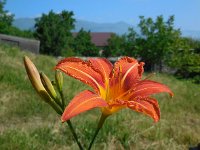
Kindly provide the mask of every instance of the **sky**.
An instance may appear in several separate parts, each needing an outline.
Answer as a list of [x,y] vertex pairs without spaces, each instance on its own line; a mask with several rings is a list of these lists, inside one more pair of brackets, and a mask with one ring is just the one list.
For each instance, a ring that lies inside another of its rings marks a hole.
[[175,15],[175,27],[180,28],[186,30],[200,30],[200,0],[8,0],[4,8],[8,11],[15,14],[15,18],[34,18],[39,16],[43,13],[47,13],[51,10],[57,13],[61,12],[62,10],[73,11],[75,19],[79,19],[83,20],[96,22],[101,23],[110,23],[119,22],[123,21],[132,25],[137,25],[139,22],[139,16],[151,17],[155,19],[159,15],[163,15],[166,21],[170,15]]

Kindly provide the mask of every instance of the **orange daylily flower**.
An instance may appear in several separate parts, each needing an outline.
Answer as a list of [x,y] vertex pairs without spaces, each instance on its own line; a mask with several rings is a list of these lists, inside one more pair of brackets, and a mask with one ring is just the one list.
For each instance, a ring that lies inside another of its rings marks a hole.
[[66,108],[61,118],[63,122],[68,120],[73,117],[81,113],[96,107],[100,107],[102,111],[103,115],[107,116],[112,114],[118,111],[123,108],[129,108],[135,111],[140,112],[149,116],[154,119],[155,122],[159,121],[160,117],[160,111],[159,106],[157,100],[149,96],[156,93],[165,92],[169,93],[172,97],[173,94],[171,90],[166,86],[160,83],[146,79],[142,80],[141,79],[144,70],[143,67],[144,63],[142,62],[138,63],[138,60],[128,57],[123,57],[116,62],[113,66],[107,59],[103,58],[92,58],[87,61],[84,61],[78,58],[67,58],[62,60],[57,64],[55,68],[62,71],[68,75],[85,83],[92,87],[94,90],[94,92],[86,90],[75,96]]

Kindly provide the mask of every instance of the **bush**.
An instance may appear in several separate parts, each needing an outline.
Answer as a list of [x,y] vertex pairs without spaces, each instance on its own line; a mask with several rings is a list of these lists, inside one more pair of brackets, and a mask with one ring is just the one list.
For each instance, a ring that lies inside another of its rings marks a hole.
[[189,52],[182,52],[175,56],[174,57],[170,65],[178,69],[177,70],[176,74],[180,77],[185,78],[191,78],[194,82],[199,83],[200,83],[200,54]]
[[35,38],[33,36],[33,32],[28,30],[21,30],[15,27],[11,26],[5,26],[1,31],[1,33],[9,35],[18,36],[18,37],[33,38],[31,39]]

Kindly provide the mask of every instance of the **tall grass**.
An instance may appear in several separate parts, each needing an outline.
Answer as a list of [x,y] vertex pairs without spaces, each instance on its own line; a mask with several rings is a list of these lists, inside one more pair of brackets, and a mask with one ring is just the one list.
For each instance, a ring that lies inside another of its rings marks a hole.
[[[22,150],[33,149],[45,150],[48,149],[52,150],[63,149],[78,149],[67,126],[61,123],[60,118],[50,107],[39,98],[31,86],[24,69],[23,62],[23,56],[28,55],[40,70],[53,79],[54,75],[53,68],[58,60],[49,56],[39,55],[35,55],[27,52],[21,51],[18,48],[5,45],[1,45],[0,48],[0,149],[18,149]],[[155,124],[152,119],[127,109],[125,109],[113,115],[107,119],[94,145],[93,149],[107,149],[111,150],[120,149],[129,149],[140,150],[144,149],[153,150],[177,150],[188,149],[188,147],[197,145],[200,141],[200,86],[185,80],[179,80],[172,76],[164,74],[157,74],[152,79],[163,83],[169,86],[176,95],[171,100],[167,94],[162,94],[155,96],[158,100],[161,108],[161,118],[160,122]],[[71,120],[75,127],[81,141],[86,147],[92,137],[100,115],[99,109],[95,109],[77,116]],[[64,88],[67,104],[78,92],[89,88],[80,82],[65,76],[64,81],[65,86]]]

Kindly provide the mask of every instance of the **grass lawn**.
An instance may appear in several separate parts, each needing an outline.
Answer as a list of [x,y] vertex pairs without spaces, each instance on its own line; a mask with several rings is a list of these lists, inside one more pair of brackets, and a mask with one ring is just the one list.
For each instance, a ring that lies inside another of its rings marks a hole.
[[[27,77],[23,63],[23,55],[29,56],[39,69],[53,79],[54,75],[53,67],[56,65],[56,59],[52,57],[41,55],[36,55],[26,52],[20,51],[18,48],[5,45],[1,45],[0,48],[0,150],[27,150],[32,149],[47,150],[53,150],[64,149],[75,150],[79,148],[74,141],[67,125],[61,123],[60,118],[47,104],[43,102],[33,89]],[[144,115],[125,109],[111,116],[107,119],[94,144],[93,149],[119,150],[124,149],[137,150],[180,150],[187,149],[191,146],[196,146],[200,141],[200,85],[196,85],[187,80],[179,80],[170,75],[162,74],[157,74],[151,79],[168,85],[171,88],[175,95],[172,100],[167,94],[160,94],[155,96],[159,102],[161,110],[161,120],[155,124],[152,119]],[[71,119],[81,141],[85,147],[88,146],[90,140],[94,132],[101,113],[99,109],[94,109]],[[65,77],[64,82],[65,86],[64,91],[67,103],[78,93],[84,89],[89,89],[86,85],[69,77]]]

